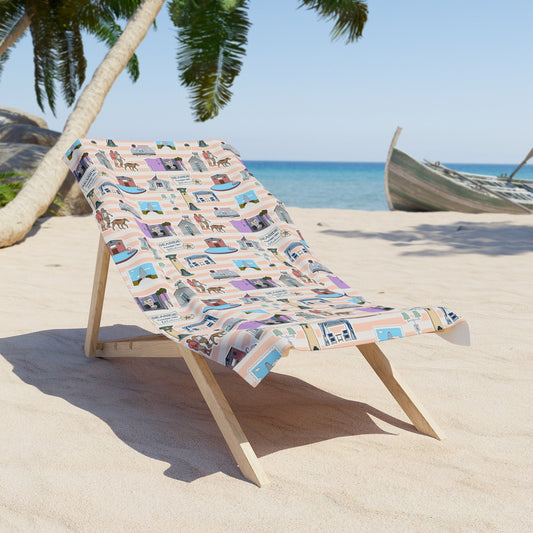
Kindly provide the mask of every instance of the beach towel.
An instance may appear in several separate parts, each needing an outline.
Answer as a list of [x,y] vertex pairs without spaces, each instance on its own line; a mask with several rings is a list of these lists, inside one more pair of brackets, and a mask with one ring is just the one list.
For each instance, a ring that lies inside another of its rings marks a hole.
[[432,332],[442,332],[462,321],[453,311],[441,306],[395,309],[382,304],[371,304],[337,275],[312,251],[303,234],[295,226],[285,205],[269,192],[248,169],[233,146],[221,140],[203,140],[191,142],[161,141],[121,141],[109,139],[79,139],[68,151],[64,158],[91,206],[112,258],[135,301],[155,330],[209,359],[231,368],[253,386],[258,385],[278,361],[292,349],[312,351],[378,342]]

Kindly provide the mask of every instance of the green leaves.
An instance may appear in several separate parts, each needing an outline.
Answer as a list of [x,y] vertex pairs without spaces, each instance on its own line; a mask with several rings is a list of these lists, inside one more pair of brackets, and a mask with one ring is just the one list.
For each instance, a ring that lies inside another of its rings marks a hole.
[[[129,19],[134,13],[141,0],[108,0],[105,2],[88,2],[81,0],[70,0],[63,3],[63,10],[67,9],[71,14],[74,10],[77,14],[77,19],[80,26],[110,48],[114,45],[122,33],[122,27],[118,24],[117,20],[124,19]],[[129,61],[126,68],[131,80],[134,82],[138,80],[140,72],[139,69],[139,62],[137,56],[134,54]]]
[[320,17],[329,20],[336,20],[330,35],[334,41],[345,36],[347,44],[355,41],[362,36],[363,29],[368,17],[368,7],[365,0],[301,0],[300,7],[305,7],[316,11]]
[[29,178],[29,176],[25,174],[18,172],[9,172],[5,173],[0,173],[0,208],[5,206],[8,203],[13,200],[23,186],[24,181],[17,181],[17,178]]
[[[59,84],[63,98],[69,106],[73,104],[77,93],[85,81],[86,63],[82,39],[82,31],[86,31],[111,48],[123,32],[118,20],[122,19],[129,20],[142,0],[0,0],[0,39],[7,35],[25,12],[31,17],[30,30],[33,42],[34,60],[34,85],[37,102],[43,111],[46,102],[55,115],[56,85]],[[134,54],[126,67],[132,81],[136,81],[139,76],[138,58]],[[0,71],[9,54],[9,48],[0,58]]]
[[[0,39],[7,35],[26,11],[31,17],[30,28],[34,50],[35,90],[38,103],[42,110],[46,101],[55,112],[56,82],[60,84],[63,98],[70,106],[84,81],[86,68],[81,31],[87,31],[111,48],[123,31],[118,21],[133,15],[142,0],[0,0]],[[250,23],[247,16],[248,0],[169,0],[168,7],[171,19],[177,29],[178,50],[177,57],[181,83],[189,89],[195,121],[204,121],[216,116],[232,97],[231,87],[242,66]],[[332,39],[344,38],[348,44],[360,38],[368,15],[366,0],[300,0],[299,7],[316,11],[318,16],[334,23],[331,33]],[[134,54],[126,67],[131,78],[135,82],[139,75],[139,66],[137,58]],[[0,70],[7,57],[9,50],[0,56]]]
[[[25,8],[22,1],[16,2],[9,2],[6,0],[0,0],[0,41],[4,40],[16,26],[23,16],[25,12]],[[14,45],[12,47],[5,50],[0,57],[0,74],[1,76],[3,64],[8,60],[10,52]]]
[[[204,121],[217,116],[221,108],[228,103],[232,95],[230,90],[235,78],[240,72],[247,42],[247,35],[250,24],[247,17],[248,0],[171,0],[168,7],[171,19],[178,30],[178,67],[182,84],[190,89],[192,106],[195,120]],[[365,0],[301,0],[300,6],[315,10],[322,18],[335,21],[331,34],[332,39],[346,38],[347,44],[360,38],[369,13]]]
[[170,18],[178,29],[178,67],[182,84],[190,89],[195,121],[204,121],[217,116],[219,112],[230,100],[232,93],[230,89],[236,76],[240,73],[250,23],[247,17],[247,0],[172,0],[169,4]]

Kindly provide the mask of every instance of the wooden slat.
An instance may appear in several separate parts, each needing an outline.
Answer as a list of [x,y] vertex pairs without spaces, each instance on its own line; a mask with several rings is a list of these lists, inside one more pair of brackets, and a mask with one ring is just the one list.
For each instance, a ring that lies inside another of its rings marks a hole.
[[172,357],[176,358],[183,357],[183,352],[188,349],[163,335],[149,335],[151,336],[136,337],[125,339],[102,341],[97,342],[96,347],[96,356],[105,358],[128,357],[157,357],[168,358]]
[[84,349],[87,357],[95,357],[96,353],[96,348],[100,326],[106,283],[110,258],[110,254],[107,246],[102,237],[100,237],[97,255],[89,315]]
[[357,347],[403,410],[418,431],[433,437],[439,440],[443,438],[442,433],[438,427],[418,401],[415,398],[413,394],[394,370],[386,356],[376,344],[370,344],[358,345]]
[[198,386],[225,440],[243,475],[248,479],[260,487],[268,483],[268,478],[225,397],[208,366],[204,357],[189,350],[185,350],[182,355]]

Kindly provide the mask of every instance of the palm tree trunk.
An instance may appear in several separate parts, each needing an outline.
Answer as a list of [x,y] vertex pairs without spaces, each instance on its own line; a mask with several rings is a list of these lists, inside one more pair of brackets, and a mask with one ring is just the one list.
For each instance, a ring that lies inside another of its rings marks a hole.
[[13,44],[21,37],[30,24],[31,18],[26,11],[23,15],[11,30],[7,36],[0,42],[0,56]]
[[165,0],[144,0],[129,21],[122,34],[96,70],[91,81],[83,90],[74,109],[68,118],[63,131],[56,143],[44,157],[32,176],[13,200],[0,210],[0,247],[9,246],[23,239],[39,216],[43,214],[54,199],[67,174],[67,169],[62,160],[62,156],[75,140],[85,135],[101,109],[107,94],[153,23]]

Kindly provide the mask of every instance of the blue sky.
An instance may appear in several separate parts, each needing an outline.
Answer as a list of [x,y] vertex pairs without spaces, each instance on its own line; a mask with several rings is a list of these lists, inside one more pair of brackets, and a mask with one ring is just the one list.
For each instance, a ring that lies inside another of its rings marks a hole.
[[[205,123],[194,123],[185,89],[179,86],[176,64],[176,40],[164,6],[158,18],[158,31],[151,30],[138,49],[141,71],[140,81],[133,85],[125,73],[120,76],[108,97],[88,136],[134,140],[221,138],[237,146],[246,159],[290,160],[384,161],[396,125],[404,127],[398,146],[418,158],[426,157],[447,162],[518,163],[533,145],[533,69],[531,65],[533,6],[532,0],[451,0],[431,3],[426,0],[369,1],[369,17],[362,40],[352,45],[330,41],[331,23],[318,19],[315,13],[297,8],[298,0],[250,0],[252,25],[243,69],[234,86],[232,103],[216,118]],[[27,35],[13,52],[0,81],[0,105],[19,108],[44,117],[52,129],[61,130],[70,111],[59,104],[56,117],[40,111],[34,98],[31,41]],[[104,54],[105,47],[87,40],[88,80]]]

